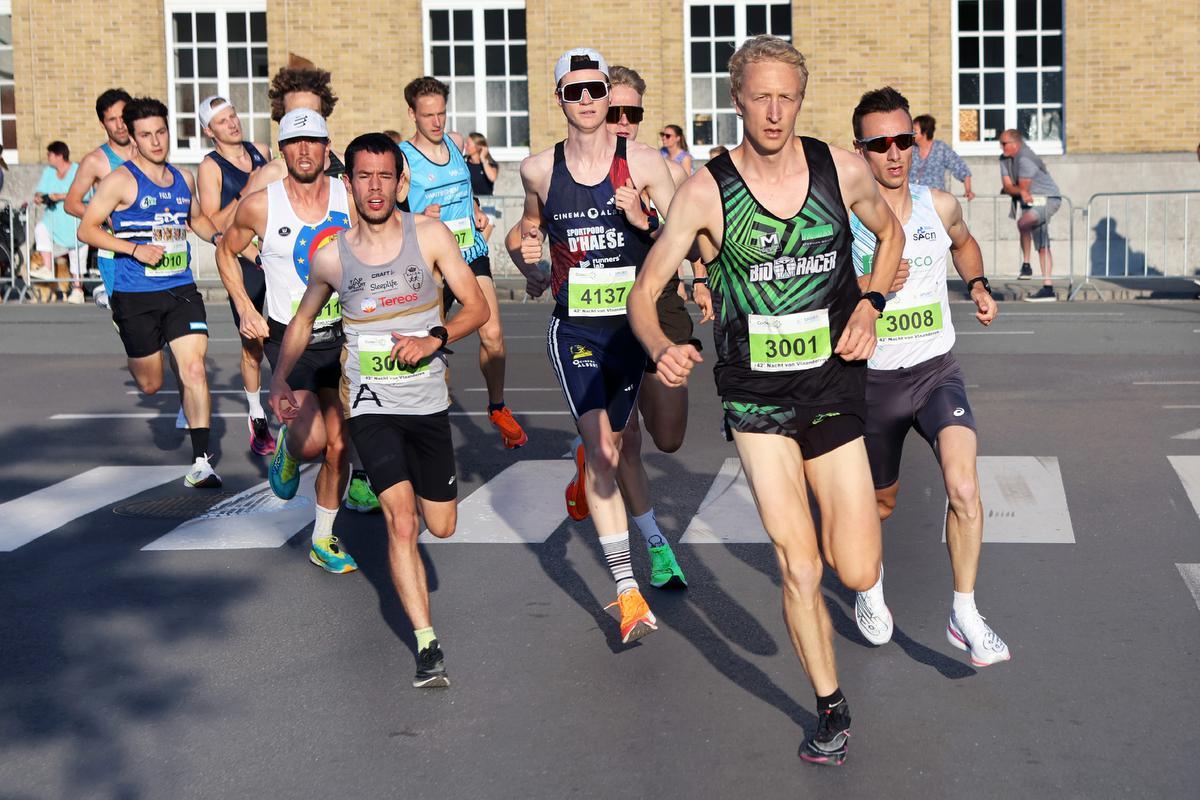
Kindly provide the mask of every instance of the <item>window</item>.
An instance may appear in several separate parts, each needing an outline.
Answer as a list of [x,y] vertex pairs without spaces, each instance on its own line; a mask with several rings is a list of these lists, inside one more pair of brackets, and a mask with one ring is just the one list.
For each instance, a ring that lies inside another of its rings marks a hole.
[[475,131],[484,133],[494,157],[505,161],[528,155],[529,133],[525,0],[425,0],[425,72],[447,83],[451,90],[447,108],[448,129],[464,134]]
[[17,148],[15,94],[13,74],[12,19],[12,9],[10,0],[3,0],[0,4],[0,141],[5,149],[5,160],[10,163],[17,163]]
[[741,136],[741,122],[734,112],[731,101],[728,62],[738,46],[748,37],[768,33],[791,41],[792,30],[791,2],[775,2],[716,4],[699,0],[688,0],[685,9],[685,69],[689,77],[686,98],[686,113],[689,124],[684,126],[690,145],[708,147],[718,144],[729,146],[737,144]]
[[242,123],[243,135],[247,140],[270,142],[270,109],[267,93],[269,82],[265,3],[207,2],[203,0],[167,0],[166,9],[170,122],[174,137],[172,159],[184,162],[198,162],[214,144],[200,132],[196,109],[202,99],[216,94],[227,99],[236,107]]
[[1039,153],[1061,153],[1064,137],[1063,0],[958,0],[954,5],[954,134],[956,150],[966,153],[986,154],[999,153],[998,137],[1005,128],[1020,129],[1032,148]]

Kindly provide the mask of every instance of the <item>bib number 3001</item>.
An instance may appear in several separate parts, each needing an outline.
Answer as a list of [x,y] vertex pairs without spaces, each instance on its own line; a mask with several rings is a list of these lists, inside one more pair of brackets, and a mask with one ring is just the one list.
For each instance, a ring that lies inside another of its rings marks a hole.
[[625,314],[628,296],[635,279],[635,267],[629,266],[603,269],[581,268],[570,268],[568,279],[568,310],[570,316],[613,316]]
[[[382,384],[394,384],[429,376],[431,358],[422,359],[417,365],[402,364],[392,357],[391,352],[394,341],[389,334],[361,334],[358,339],[359,359],[359,367],[362,380]],[[406,334],[415,337],[428,336],[424,331]]]
[[827,308],[814,311],[780,316],[749,315],[748,322],[751,369],[755,371],[768,372],[802,371],[821,367],[832,355]]

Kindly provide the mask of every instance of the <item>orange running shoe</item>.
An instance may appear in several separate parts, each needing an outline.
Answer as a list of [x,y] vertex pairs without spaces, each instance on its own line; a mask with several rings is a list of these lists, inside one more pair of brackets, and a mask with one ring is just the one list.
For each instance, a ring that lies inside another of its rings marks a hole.
[[507,449],[519,448],[528,442],[528,437],[507,407],[505,406],[489,413],[490,422],[501,432],[504,444]]
[[585,451],[582,443],[578,438],[575,453],[575,460],[577,468],[577,474],[567,485],[565,494],[567,513],[571,519],[578,522],[586,519],[589,515],[585,484]]
[[619,595],[618,600],[606,607],[606,610],[615,606],[619,606],[621,614],[620,630],[623,643],[627,644],[643,637],[657,630],[656,619],[639,590],[634,588]]

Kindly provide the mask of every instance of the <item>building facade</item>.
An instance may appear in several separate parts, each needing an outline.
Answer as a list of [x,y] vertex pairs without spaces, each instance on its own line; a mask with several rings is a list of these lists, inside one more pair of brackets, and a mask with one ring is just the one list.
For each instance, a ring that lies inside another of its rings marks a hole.
[[42,161],[46,143],[60,138],[80,155],[101,140],[92,102],[103,89],[119,85],[133,94],[158,96],[170,106],[175,161],[196,162],[209,147],[195,121],[196,102],[210,93],[226,96],[236,103],[248,132],[261,141],[272,138],[265,92],[271,75],[295,53],[331,71],[340,101],[330,124],[336,141],[364,131],[391,128],[411,132],[401,88],[419,74],[434,74],[451,84],[450,125],[454,130],[484,132],[497,159],[509,162],[553,143],[565,130],[552,93],[554,59],[570,46],[596,46],[611,63],[632,66],[647,80],[642,140],[652,144],[662,124],[680,124],[696,156],[706,157],[710,145],[736,143],[740,124],[730,105],[726,62],[742,39],[761,32],[790,38],[807,57],[811,76],[798,129],[848,147],[850,113],[862,91],[889,83],[908,95],[915,113],[931,113],[938,119],[938,135],[967,157],[999,154],[995,139],[1004,128],[1018,127],[1042,154],[1152,153],[1192,151],[1200,137],[1200,3],[1098,3],[1081,0],[929,0],[892,8],[856,0],[611,0],[603,5],[551,0],[0,0],[0,137],[9,163]]

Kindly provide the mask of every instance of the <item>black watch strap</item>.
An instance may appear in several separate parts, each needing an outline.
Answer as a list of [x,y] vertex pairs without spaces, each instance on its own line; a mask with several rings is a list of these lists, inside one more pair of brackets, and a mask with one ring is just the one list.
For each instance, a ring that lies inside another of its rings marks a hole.
[[428,332],[430,336],[440,339],[443,348],[448,342],[448,330],[443,326],[438,325],[430,328]]
[[707,286],[708,282],[708,277],[694,277],[692,283],[693,286],[699,285],[702,286]]
[[875,291],[869,291],[862,294],[862,299],[866,299],[874,308],[879,314],[883,315],[886,305],[886,300],[883,294]]
[[973,278],[968,281],[967,286],[968,292],[972,291],[976,283],[981,283],[986,291],[991,292],[990,284],[986,277],[981,275]]

